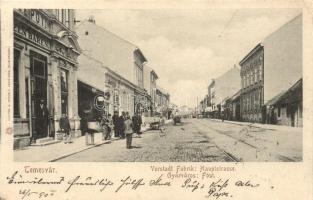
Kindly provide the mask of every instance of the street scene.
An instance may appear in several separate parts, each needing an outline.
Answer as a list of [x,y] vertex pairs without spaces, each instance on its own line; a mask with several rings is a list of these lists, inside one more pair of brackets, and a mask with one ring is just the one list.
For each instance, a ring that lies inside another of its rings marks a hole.
[[[302,129],[295,129],[291,131],[280,127],[266,126],[250,126],[250,124],[224,122],[216,120],[187,118],[177,125],[170,123],[166,125],[164,133],[162,133],[158,130],[152,130],[144,132],[141,138],[134,136],[133,141],[133,147],[131,150],[125,149],[125,140],[115,140],[108,143],[100,143],[96,147],[82,150],[78,148],[72,155],[69,151],[59,155],[52,155],[48,153],[39,158],[46,161],[75,162],[155,162],[181,162],[185,161],[196,162],[243,162],[247,161],[258,162],[269,162],[273,161],[282,162],[293,162],[302,160]],[[16,154],[17,158],[21,161],[40,150],[34,149],[29,151],[21,151]],[[61,144],[58,147],[61,152],[65,145]],[[46,145],[47,151],[50,147]],[[100,136],[98,140],[100,142]]]
[[238,9],[218,11],[209,10],[107,10],[40,9],[14,9],[14,28],[14,134],[13,139],[14,161],[21,162],[302,162],[303,144],[302,29],[302,12],[297,9]]

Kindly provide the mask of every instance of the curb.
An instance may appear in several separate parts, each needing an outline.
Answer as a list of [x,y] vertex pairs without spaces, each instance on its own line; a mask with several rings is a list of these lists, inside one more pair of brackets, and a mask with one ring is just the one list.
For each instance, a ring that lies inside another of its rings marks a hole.
[[[225,123],[236,124],[234,125],[245,126],[250,126],[256,128],[260,128],[272,131],[295,131],[293,130],[291,129],[294,128],[296,127],[289,127],[287,128],[292,128],[289,130],[284,130],[280,129],[280,125],[274,125],[278,127],[277,128],[267,127],[263,127],[263,124],[255,123],[250,122],[246,124],[243,124],[239,122],[235,121],[224,120]],[[219,119],[207,119],[210,120],[218,122],[221,122],[221,120]],[[286,128],[287,127],[282,127],[282,128]]]
[[[101,145],[109,143],[116,140],[119,140],[119,138],[113,138],[113,139],[101,142],[101,143],[93,145],[87,146],[85,146],[85,147],[78,150],[73,151],[69,153],[65,154],[61,156],[55,157],[57,158],[50,159],[46,161],[42,161],[45,162],[55,162],[59,160],[70,156],[81,152],[95,147],[101,146]],[[145,130],[141,132],[143,132],[143,133],[148,131],[152,129],[150,127]]]
[[[266,127],[263,127],[255,123],[252,123],[252,122],[249,124],[243,124],[239,122],[232,121],[226,120],[223,121],[223,122],[233,124],[241,126],[249,126],[257,128],[262,128],[267,130],[276,131],[277,129],[270,128]],[[221,120],[219,119],[208,119],[210,120],[218,122],[222,122]]]

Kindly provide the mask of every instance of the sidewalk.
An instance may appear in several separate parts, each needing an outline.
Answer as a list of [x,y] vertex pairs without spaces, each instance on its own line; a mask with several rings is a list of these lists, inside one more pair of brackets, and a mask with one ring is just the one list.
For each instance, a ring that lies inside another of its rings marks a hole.
[[[250,122],[244,122],[234,121],[224,120],[225,123],[229,123],[236,124],[242,126],[246,126],[251,125],[252,127],[261,128],[269,130],[278,131],[296,132],[301,132],[303,131],[303,127],[294,127],[281,125],[265,124],[256,123]],[[208,120],[216,121],[218,122],[222,122],[222,120],[220,119],[214,119],[208,118]]]
[[[80,152],[85,150],[105,144],[109,144],[110,143],[115,141],[113,140],[118,140],[118,138],[113,138],[109,140],[102,141],[102,133],[95,133],[95,145],[86,146],[85,141],[85,135],[77,138],[73,138],[73,143],[68,144],[64,144],[64,141],[44,146],[29,146],[25,149],[21,150],[14,150],[14,161],[19,162],[52,162],[57,160]],[[147,125],[142,127],[141,131],[144,132],[149,131],[151,126]],[[167,120],[166,123],[168,123],[172,120]]]

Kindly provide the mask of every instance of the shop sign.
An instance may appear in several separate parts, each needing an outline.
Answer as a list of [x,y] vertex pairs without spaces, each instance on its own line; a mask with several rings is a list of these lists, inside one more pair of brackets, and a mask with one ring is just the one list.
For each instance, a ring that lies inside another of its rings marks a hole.
[[50,44],[49,39],[45,38],[46,37],[42,36],[34,31],[33,32],[30,28],[26,28],[25,26],[18,24],[14,24],[14,32],[22,36],[27,39],[28,39],[45,48],[51,49],[50,48]]
[[23,15],[29,19],[33,22],[46,30],[49,30],[49,22],[48,17],[47,17],[38,10],[28,9],[18,9],[19,12]]
[[35,23],[45,29],[49,29],[48,22],[49,22],[46,16],[41,13],[37,10],[31,10],[30,15],[30,19]]

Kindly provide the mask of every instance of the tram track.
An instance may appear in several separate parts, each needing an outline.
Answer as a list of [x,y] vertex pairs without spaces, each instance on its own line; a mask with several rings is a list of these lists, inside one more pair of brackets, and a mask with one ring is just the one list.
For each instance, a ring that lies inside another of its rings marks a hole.
[[210,138],[199,129],[200,128],[196,126],[192,126],[196,129],[197,129],[198,133],[207,140],[211,140],[210,142],[212,142],[216,148],[220,151],[227,157],[234,162],[241,162],[241,159],[240,159],[236,157],[230,153],[219,147],[215,142],[210,139],[212,138]]
[[[217,133],[227,137],[233,140],[237,143],[239,142],[240,143],[250,148],[250,149],[254,149],[255,151],[260,153],[263,150],[256,146],[245,141],[240,138],[224,133],[224,132],[211,127],[207,124],[206,123],[201,121],[197,121],[199,124]],[[241,162],[244,160],[238,158],[223,148],[218,145],[213,141],[216,145],[216,147],[229,157],[233,158],[231,159],[237,162]],[[285,162],[295,162],[297,161],[289,157],[275,153],[277,159],[278,159]],[[199,129],[198,126],[197,128]]]

